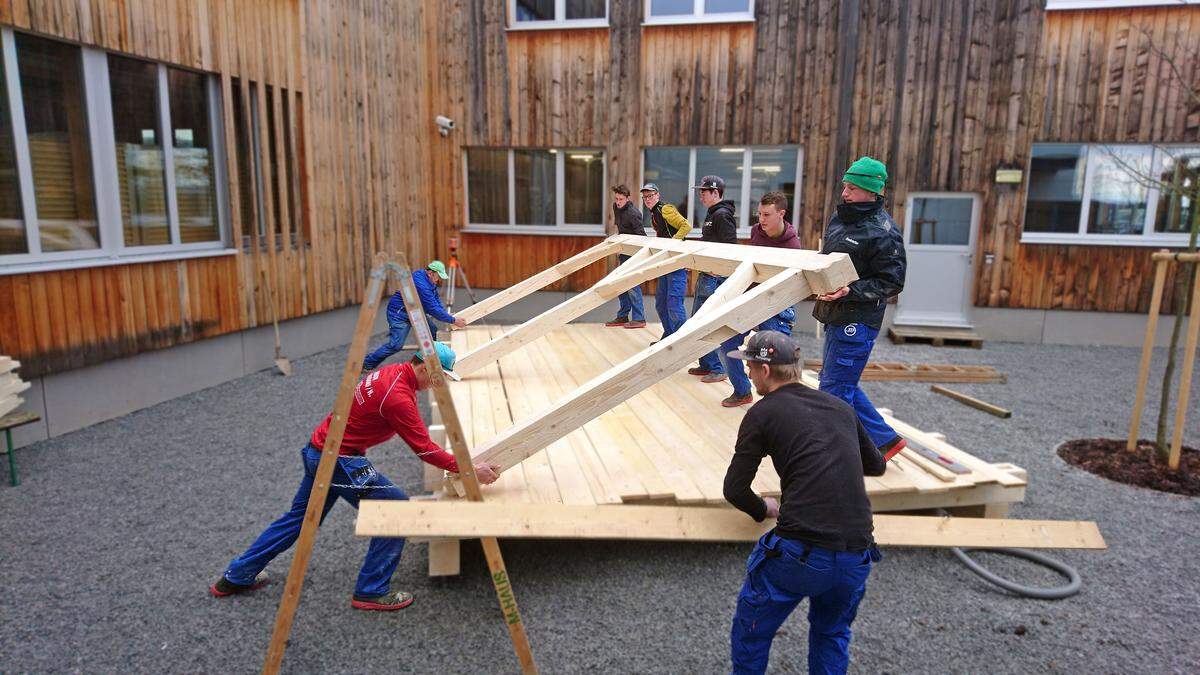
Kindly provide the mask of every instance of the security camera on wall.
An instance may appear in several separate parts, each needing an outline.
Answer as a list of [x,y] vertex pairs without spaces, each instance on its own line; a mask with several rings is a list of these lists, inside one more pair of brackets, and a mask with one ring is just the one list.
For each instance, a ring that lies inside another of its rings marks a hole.
[[442,115],[435,116],[435,122],[439,129],[440,136],[447,136],[451,130],[455,128],[455,123],[452,119]]

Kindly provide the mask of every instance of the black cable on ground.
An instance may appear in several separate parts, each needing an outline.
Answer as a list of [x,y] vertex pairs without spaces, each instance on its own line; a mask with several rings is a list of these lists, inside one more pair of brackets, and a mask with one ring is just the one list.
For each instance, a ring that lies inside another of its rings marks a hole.
[[[951,547],[951,551],[970,570],[987,581],[1017,595],[1038,599],[1053,600],[1062,599],[1075,595],[1081,588],[1081,577],[1076,569],[1061,561],[1041,553],[1021,548],[967,548]],[[1022,584],[1003,578],[984,567],[967,554],[972,551],[990,552],[1025,559],[1053,570],[1067,578],[1067,584],[1056,587],[1038,587]],[[949,515],[943,510],[938,511],[943,515]]]

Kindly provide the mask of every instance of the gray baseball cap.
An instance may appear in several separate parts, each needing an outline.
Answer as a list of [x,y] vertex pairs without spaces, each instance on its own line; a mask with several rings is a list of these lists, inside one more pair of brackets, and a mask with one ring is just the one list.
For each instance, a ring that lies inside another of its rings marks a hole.
[[659,192],[659,188],[656,184],[652,182],[647,182],[640,188],[640,192],[646,192],[650,191],[655,192]]
[[778,331],[768,330],[757,332],[749,338],[744,349],[727,352],[727,357],[743,360],[778,365],[798,363],[799,359],[799,348],[798,343],[788,336]]

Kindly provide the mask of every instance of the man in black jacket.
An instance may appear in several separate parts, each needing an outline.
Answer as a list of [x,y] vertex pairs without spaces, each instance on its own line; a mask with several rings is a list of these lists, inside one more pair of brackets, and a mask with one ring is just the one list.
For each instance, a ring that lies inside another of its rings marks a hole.
[[849,255],[860,279],[829,294],[817,296],[813,316],[825,326],[823,362],[820,378],[820,389],[843,399],[853,407],[876,446],[890,459],[907,444],[883,419],[858,384],[882,324],[887,299],[902,292],[905,280],[906,260],[902,235],[889,214],[883,208],[883,193],[888,174],[883,163],[869,157],[862,157],[851,165],[843,177],[842,200],[826,228],[821,253],[843,252]]
[[[733,201],[722,198],[726,184],[721,177],[714,175],[705,175],[694,189],[699,190],[699,200],[708,209],[702,229],[701,241],[737,244],[736,208]],[[687,373],[701,377],[703,382],[710,383],[724,381],[726,376],[718,351],[715,349],[699,358],[699,367],[690,368]],[[698,276],[692,311],[693,317],[726,278],[702,272]]]
[[[873,563],[882,558],[874,544],[872,514],[864,483],[864,475],[882,476],[886,464],[852,409],[842,400],[799,384],[800,360],[796,343],[782,332],[767,330],[753,334],[744,350],[730,351],[727,356],[747,361],[750,377],[761,398],[744,416],[724,484],[724,496],[729,502],[761,523],[767,517],[778,518],[774,529],[761,537],[749,558],[731,633],[731,654],[734,673],[765,673],[773,635],[803,598],[809,597],[809,673],[845,673],[848,666],[851,628]],[[781,482],[781,502],[754,494],[751,486],[762,459],[769,455]]]
[[[623,183],[611,189],[614,193],[613,212],[618,234],[628,234],[642,236],[646,235],[640,210],[630,200],[631,193]],[[606,327],[622,327],[630,329],[645,327],[642,287],[638,285],[619,295],[619,310],[615,319],[606,323]],[[624,263],[631,256],[620,254],[618,258],[620,263]]]

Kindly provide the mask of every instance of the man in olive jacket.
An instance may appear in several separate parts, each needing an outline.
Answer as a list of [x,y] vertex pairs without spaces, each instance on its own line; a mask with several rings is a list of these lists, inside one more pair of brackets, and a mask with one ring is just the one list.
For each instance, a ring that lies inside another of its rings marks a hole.
[[[663,327],[663,339],[677,331],[687,318],[684,306],[687,284],[688,269],[680,269],[658,278],[656,296],[656,309]],[[658,186],[653,183],[646,183],[640,190],[643,203],[650,213],[652,223],[658,237],[679,239],[683,240],[692,228],[676,207],[661,200]]]

